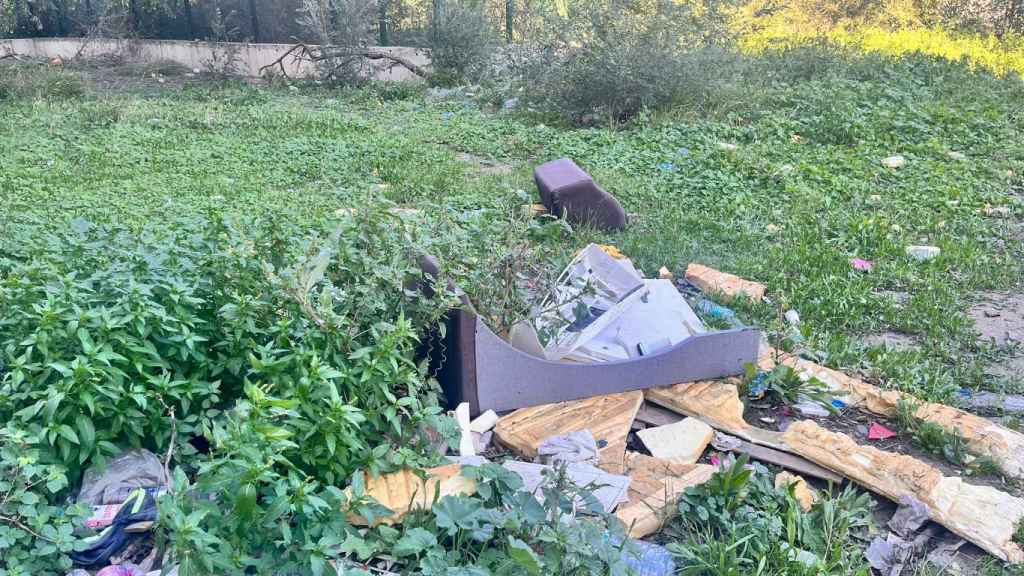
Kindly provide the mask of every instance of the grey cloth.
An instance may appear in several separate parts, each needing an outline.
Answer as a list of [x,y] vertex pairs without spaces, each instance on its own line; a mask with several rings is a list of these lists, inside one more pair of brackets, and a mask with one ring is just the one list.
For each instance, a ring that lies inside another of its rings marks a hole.
[[934,524],[919,534],[912,540],[908,540],[891,533],[886,538],[876,537],[869,546],[865,554],[871,566],[884,576],[900,576],[905,568],[909,566],[915,557],[922,555],[928,541],[935,534],[936,530]]
[[908,538],[919,530],[930,519],[930,515],[927,506],[915,497],[909,494],[904,494],[899,501],[899,507],[888,523],[889,528],[895,533],[901,537]]
[[[593,495],[606,513],[611,513],[619,503],[628,501],[628,490],[631,480],[629,476],[614,475],[587,464],[576,463],[565,465],[566,476],[578,488],[590,488]],[[503,463],[503,467],[517,474],[522,478],[525,490],[533,494],[541,502],[544,497],[541,488],[547,475],[555,469],[550,466],[533,463],[510,460]],[[577,505],[583,506],[583,500],[577,497]]]
[[102,471],[94,465],[85,472],[77,503],[93,505],[119,504],[125,501],[133,490],[137,488],[165,487],[168,483],[162,462],[152,453],[144,449],[138,449],[125,452],[108,462]]
[[558,462],[573,463],[583,463],[596,465],[599,461],[597,444],[590,430],[586,429],[562,435],[552,436],[543,440],[538,447],[537,451],[540,462],[544,464],[553,464]]

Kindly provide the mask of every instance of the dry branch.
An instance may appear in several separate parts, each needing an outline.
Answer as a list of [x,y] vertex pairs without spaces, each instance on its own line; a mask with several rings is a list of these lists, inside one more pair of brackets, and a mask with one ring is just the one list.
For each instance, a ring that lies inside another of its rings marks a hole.
[[[265,70],[277,68],[285,78],[289,78],[285,62],[290,56],[293,62],[305,61],[315,63],[335,60],[339,60],[331,72],[347,65],[354,60],[361,59],[376,61],[383,60],[390,62],[392,67],[398,65],[421,77],[426,78],[430,75],[427,70],[407,59],[389,52],[362,47],[332,46],[311,46],[303,43],[299,43],[289,49],[274,61],[260,68],[261,75]],[[330,72],[324,76],[330,76]]]

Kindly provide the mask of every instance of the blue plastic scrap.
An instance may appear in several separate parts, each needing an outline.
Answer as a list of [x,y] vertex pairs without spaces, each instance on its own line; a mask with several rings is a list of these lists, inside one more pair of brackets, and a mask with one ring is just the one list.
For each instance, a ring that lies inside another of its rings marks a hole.
[[748,388],[748,395],[751,399],[755,399],[759,400],[765,396],[767,389],[767,383],[768,375],[766,372],[760,371],[751,382]]
[[[637,576],[671,576],[676,572],[676,566],[672,553],[663,546],[639,540],[631,540],[632,546],[628,547],[624,558],[627,564]],[[628,552],[631,547],[635,555]]]

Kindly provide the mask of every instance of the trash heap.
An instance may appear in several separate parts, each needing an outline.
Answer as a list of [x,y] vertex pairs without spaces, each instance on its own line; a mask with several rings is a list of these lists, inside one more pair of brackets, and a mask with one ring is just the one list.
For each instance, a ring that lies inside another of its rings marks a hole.
[[613,247],[590,244],[579,253],[560,276],[555,293],[539,306],[544,312],[535,319],[537,332],[547,337],[548,343],[543,349],[543,356],[549,360],[589,363],[626,360],[650,355],[675,345],[692,335],[706,332],[705,327],[670,279],[645,279],[632,262]]

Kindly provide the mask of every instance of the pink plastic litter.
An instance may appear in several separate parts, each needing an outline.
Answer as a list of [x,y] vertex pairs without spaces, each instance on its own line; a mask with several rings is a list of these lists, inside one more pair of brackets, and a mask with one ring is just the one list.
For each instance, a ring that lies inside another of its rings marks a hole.
[[869,271],[873,269],[873,264],[871,261],[859,258],[852,258],[850,261],[851,266],[856,270],[863,271]]
[[111,565],[104,568],[97,572],[96,576],[145,576],[145,573],[137,567],[131,564],[126,564],[124,565]]
[[867,436],[869,440],[882,440],[895,437],[896,433],[884,426],[874,421],[869,428]]

